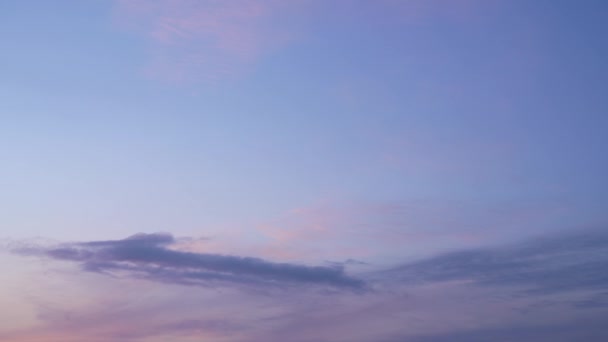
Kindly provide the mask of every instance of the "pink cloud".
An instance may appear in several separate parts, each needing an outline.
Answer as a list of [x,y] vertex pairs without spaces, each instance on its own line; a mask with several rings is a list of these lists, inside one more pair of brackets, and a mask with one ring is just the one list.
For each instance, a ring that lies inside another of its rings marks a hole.
[[563,214],[564,202],[539,202],[517,203],[498,201],[491,203],[479,203],[472,201],[443,201],[418,199],[391,203],[330,203],[325,201],[308,206],[296,208],[279,217],[256,226],[257,233],[264,239],[249,247],[251,253],[275,260],[291,261],[304,260],[311,262],[357,260],[372,263],[406,259],[410,257],[432,254],[438,251],[476,246],[503,240],[508,240],[526,233],[541,230],[548,225],[554,225],[554,216]]
[[283,1],[232,0],[228,1],[206,0],[116,0],[116,13],[119,25],[144,35],[150,46],[152,57],[145,71],[151,77],[177,82],[210,81],[231,76],[240,71],[265,53],[289,40],[286,29],[278,30],[272,27],[277,14],[285,15],[286,10],[300,1],[290,2],[288,7]]
[[[226,320],[222,317],[242,318],[247,316],[238,312],[239,308],[230,301],[229,296],[218,298],[217,293],[202,289],[192,289],[188,291],[177,291],[171,286],[155,284],[146,281],[120,278],[107,279],[70,272],[61,273],[63,288],[52,291],[48,289],[38,289],[35,296],[27,299],[35,306],[37,320],[26,327],[10,330],[0,331],[0,340],[19,342],[49,342],[156,341],[176,340],[183,341],[199,341],[203,340],[224,341],[239,334],[245,325]],[[206,307],[202,304],[220,300],[223,306],[212,308]],[[56,282],[61,280],[57,277],[49,277]]]
[[[149,77],[179,83],[188,83],[204,81],[213,82],[239,75],[248,70],[262,57],[291,41],[301,33],[295,27],[301,18],[331,11],[333,16],[321,16],[317,19],[341,20],[352,17],[369,22],[369,9],[382,11],[382,22],[409,23],[430,19],[462,18],[478,17],[481,9],[487,7],[488,1],[472,0],[443,1],[439,0],[380,0],[370,5],[352,0],[340,1],[339,6],[320,0],[120,0],[115,0],[115,18],[119,26],[144,37],[148,43],[151,54],[144,71]],[[306,22],[309,29],[320,23],[314,20]]]

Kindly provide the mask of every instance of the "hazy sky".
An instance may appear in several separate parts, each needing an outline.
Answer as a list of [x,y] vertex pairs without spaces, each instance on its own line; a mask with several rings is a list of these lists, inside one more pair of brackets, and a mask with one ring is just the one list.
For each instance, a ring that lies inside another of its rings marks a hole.
[[0,262],[0,340],[19,342],[484,342],[607,341],[608,329],[601,318],[608,316],[608,133],[608,38],[608,2],[595,0],[4,0],[0,1]]

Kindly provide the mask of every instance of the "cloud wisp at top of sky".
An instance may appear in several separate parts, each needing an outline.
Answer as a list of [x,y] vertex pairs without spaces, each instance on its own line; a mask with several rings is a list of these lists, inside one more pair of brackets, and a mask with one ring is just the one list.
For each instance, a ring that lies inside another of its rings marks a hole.
[[146,69],[146,73],[153,78],[180,83],[207,81],[213,81],[231,76],[275,46],[287,41],[289,34],[284,30],[272,29],[272,23],[278,13],[285,15],[285,9],[301,3],[301,0],[291,2],[238,0],[231,1],[153,0],[149,1],[133,0],[117,0],[115,11],[119,25],[143,35],[150,45],[152,57]]

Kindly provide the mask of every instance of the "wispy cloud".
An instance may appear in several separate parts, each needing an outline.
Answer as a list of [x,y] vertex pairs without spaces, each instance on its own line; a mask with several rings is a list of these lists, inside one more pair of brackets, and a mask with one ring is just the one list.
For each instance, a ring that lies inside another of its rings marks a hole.
[[189,285],[209,286],[220,284],[230,284],[280,286],[303,284],[342,288],[361,289],[365,287],[364,281],[346,275],[343,266],[309,266],[286,263],[275,263],[258,258],[187,252],[169,248],[175,241],[172,235],[164,234],[138,234],[122,240],[96,241],[66,244],[50,247],[32,247],[16,249],[18,253],[38,256],[77,263],[86,271],[114,275],[124,274],[156,281]]
[[556,214],[560,213],[565,204],[550,202],[535,202],[489,201],[485,202],[411,199],[406,201],[376,202],[337,202],[325,201],[295,208],[276,218],[256,226],[257,233],[264,238],[263,243],[254,253],[284,260],[339,261],[352,258],[374,263],[383,258],[399,259],[409,255],[419,257],[433,255],[439,250],[462,248],[487,244],[493,241],[512,240],[514,236],[528,235],[533,231],[543,230]]
[[553,235],[533,239],[522,243],[504,247],[470,249],[448,253],[400,266],[388,272],[403,281],[422,282],[436,282],[462,280],[485,286],[515,286],[522,287],[533,294],[549,294],[558,292],[600,290],[608,290],[608,275],[605,271],[608,267],[608,233],[602,230],[586,230],[581,232]]
[[[409,23],[424,20],[479,16],[478,9],[487,7],[488,1],[470,0],[447,1],[435,0],[419,0],[405,1],[381,0],[366,4],[355,0],[346,0],[335,3],[318,0],[229,0],[115,0],[116,21],[120,27],[143,37],[147,41],[151,57],[144,71],[150,77],[178,83],[214,82],[238,75],[249,68],[263,56],[294,40],[304,32],[297,32],[302,29],[314,29],[313,24],[318,25],[320,20],[339,21],[349,16],[368,24],[372,21],[400,23]],[[318,16],[303,27],[296,28],[290,24],[315,13],[330,13],[330,16]],[[376,18],[378,14],[382,16],[381,21]]]
[[150,45],[152,59],[146,69],[147,74],[153,77],[176,82],[213,81],[231,76],[273,48],[289,40],[287,30],[273,28],[272,21],[278,15],[285,15],[285,9],[301,1],[294,2],[243,0],[222,1],[212,0],[116,0],[116,13],[120,25],[145,36]]

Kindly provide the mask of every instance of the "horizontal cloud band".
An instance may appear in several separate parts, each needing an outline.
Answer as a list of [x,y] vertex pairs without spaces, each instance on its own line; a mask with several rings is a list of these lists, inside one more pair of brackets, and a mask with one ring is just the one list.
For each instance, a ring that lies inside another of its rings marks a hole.
[[122,240],[96,241],[67,244],[48,248],[36,247],[17,251],[22,254],[37,255],[59,260],[64,260],[79,263],[84,270],[101,273],[118,272],[126,272],[131,275],[158,281],[191,285],[211,285],[215,282],[230,283],[275,285],[280,286],[294,284],[324,285],[334,287],[361,289],[365,287],[364,281],[346,275],[342,266],[309,266],[286,263],[276,263],[257,258],[215,254],[186,252],[168,248],[176,241],[170,234],[138,234]]

